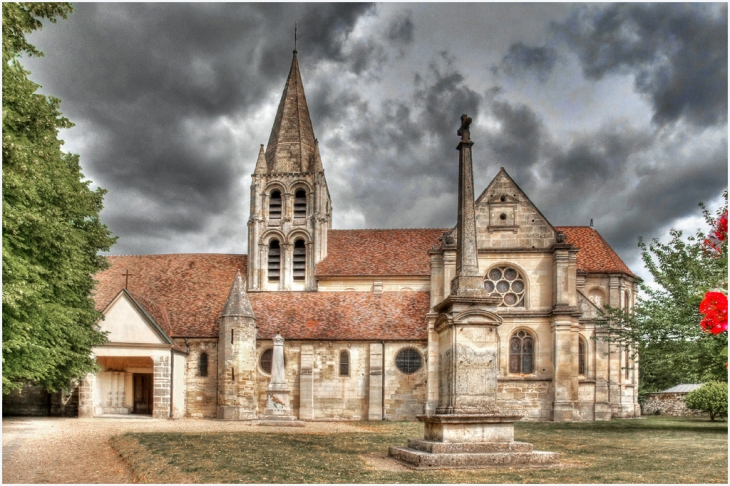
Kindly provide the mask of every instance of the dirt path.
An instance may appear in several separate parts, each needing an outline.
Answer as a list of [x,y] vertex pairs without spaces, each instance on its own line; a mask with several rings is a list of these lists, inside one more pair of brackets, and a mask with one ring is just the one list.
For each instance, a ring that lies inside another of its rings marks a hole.
[[[98,419],[13,417],[2,419],[2,482],[8,483],[135,483],[132,473],[127,465],[109,444],[109,439],[113,436],[128,432],[260,432],[262,427],[252,427],[248,422],[227,422],[208,420],[185,419],[172,421],[137,418],[106,418]],[[297,433],[326,434],[336,432],[349,432],[368,433],[366,429],[343,423],[314,422],[296,429]],[[284,427],[266,427],[266,431],[272,433],[290,433],[295,429]]]

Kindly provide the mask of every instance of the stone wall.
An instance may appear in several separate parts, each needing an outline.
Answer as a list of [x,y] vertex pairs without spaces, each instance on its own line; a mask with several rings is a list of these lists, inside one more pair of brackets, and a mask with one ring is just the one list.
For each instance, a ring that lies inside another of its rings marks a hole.
[[646,395],[642,410],[642,415],[657,415],[680,416],[701,416],[702,412],[693,411],[686,408],[684,400],[687,393],[651,393]]
[[[218,371],[218,339],[189,339],[188,344],[190,351],[187,357],[185,376],[187,385],[186,392],[186,398],[187,416],[199,418],[215,418],[217,411],[217,389],[218,383],[217,379]],[[208,372],[206,377],[200,376],[200,357],[202,353],[206,353],[208,357]],[[184,349],[186,343],[179,343]]]
[[523,415],[523,421],[543,421],[552,420],[553,385],[551,379],[526,379],[498,379],[498,397],[497,404],[504,413],[513,413]]
[[41,386],[25,385],[22,389],[13,391],[7,395],[3,395],[2,402],[2,416],[45,416],[49,415],[50,405],[50,396]]
[[171,401],[170,392],[171,369],[170,356],[154,356],[153,401],[153,410],[152,414],[154,418],[169,418]]
[[[395,342],[385,344],[385,362],[384,375],[385,379],[384,410],[386,420],[413,420],[419,414],[423,414],[426,400],[427,358],[427,342]],[[422,357],[422,367],[417,371],[411,374],[405,374],[398,369],[395,362],[397,353],[404,348],[413,348],[418,350]]]

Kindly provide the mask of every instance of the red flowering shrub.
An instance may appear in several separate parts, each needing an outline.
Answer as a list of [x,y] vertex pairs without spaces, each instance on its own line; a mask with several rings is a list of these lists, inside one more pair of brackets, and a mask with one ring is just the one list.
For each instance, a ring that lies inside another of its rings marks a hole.
[[712,253],[718,254],[722,254],[722,245],[728,238],[728,213],[726,208],[721,215],[714,221],[713,226],[703,245],[706,250]]
[[700,304],[699,312],[705,315],[700,324],[704,331],[714,334],[728,331],[728,296],[720,292],[715,292],[711,291],[706,293],[704,300]]

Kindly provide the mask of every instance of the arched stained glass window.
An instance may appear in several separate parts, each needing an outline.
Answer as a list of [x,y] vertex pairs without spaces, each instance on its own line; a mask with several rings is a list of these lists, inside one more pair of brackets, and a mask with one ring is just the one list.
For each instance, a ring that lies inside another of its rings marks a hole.
[[509,353],[510,358],[509,365],[509,369],[510,373],[519,373],[528,374],[533,372],[533,351],[534,339],[531,334],[521,329],[510,338]]
[[273,349],[268,349],[261,354],[260,361],[260,367],[265,373],[270,374],[272,367]]
[[579,375],[586,375],[586,344],[584,339],[579,338],[578,371]]
[[499,305],[501,307],[525,307],[524,299],[526,287],[524,278],[517,270],[511,267],[505,266],[492,268],[488,273],[484,281],[484,286],[491,296],[501,297],[502,301]]

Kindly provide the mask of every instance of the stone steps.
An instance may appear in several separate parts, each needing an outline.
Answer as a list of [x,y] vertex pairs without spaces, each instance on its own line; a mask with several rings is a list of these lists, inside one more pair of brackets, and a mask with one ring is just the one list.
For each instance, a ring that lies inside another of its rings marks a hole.
[[497,452],[468,452],[446,453],[433,453],[408,447],[389,447],[389,456],[415,469],[462,468],[474,468],[494,466],[547,466],[559,463],[559,453],[538,451],[522,452],[513,451]]

